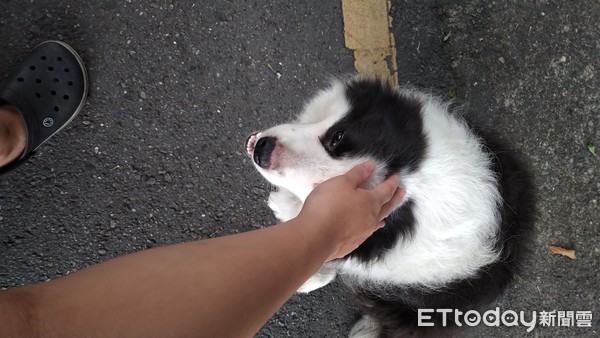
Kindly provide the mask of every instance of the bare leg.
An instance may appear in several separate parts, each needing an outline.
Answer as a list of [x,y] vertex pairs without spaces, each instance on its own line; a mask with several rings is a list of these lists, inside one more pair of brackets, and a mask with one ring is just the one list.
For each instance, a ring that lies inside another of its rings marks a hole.
[[17,159],[24,151],[26,144],[26,131],[24,122],[19,113],[11,106],[7,105],[0,106],[0,167],[5,165]]

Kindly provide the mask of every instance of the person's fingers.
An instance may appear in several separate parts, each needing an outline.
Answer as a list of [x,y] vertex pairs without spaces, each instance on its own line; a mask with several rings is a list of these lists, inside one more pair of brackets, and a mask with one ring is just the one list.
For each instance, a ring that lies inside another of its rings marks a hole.
[[368,161],[363,163],[356,166],[347,172],[345,175],[355,187],[359,187],[366,182],[373,172],[376,166],[375,161]]
[[405,191],[402,187],[397,187],[392,197],[388,202],[383,205],[380,212],[379,219],[382,220],[389,216],[401,203],[405,196]]
[[391,200],[399,184],[400,180],[399,175],[393,175],[372,189],[370,191],[374,194],[379,205],[383,205]]

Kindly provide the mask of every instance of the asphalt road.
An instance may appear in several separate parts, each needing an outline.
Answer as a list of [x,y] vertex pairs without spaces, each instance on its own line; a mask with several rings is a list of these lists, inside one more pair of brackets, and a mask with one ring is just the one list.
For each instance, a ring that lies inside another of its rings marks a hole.
[[[71,125],[40,149],[35,157],[8,175],[0,176],[0,287],[8,288],[55,278],[101,261],[146,248],[245,231],[275,222],[265,203],[270,188],[254,170],[244,153],[244,142],[250,133],[289,119],[300,110],[305,99],[328,82],[331,77],[353,73],[353,56],[344,46],[340,1],[182,1],[127,1],[3,0],[0,4],[0,35],[4,47],[0,55],[0,70],[7,72],[34,46],[47,39],[62,39],[80,52],[88,67],[92,88],[85,108]],[[594,312],[593,328],[535,328],[534,335],[597,336],[600,316],[599,278],[600,161],[585,146],[592,142],[600,153],[599,41],[600,3],[593,1],[488,2],[428,1],[393,1],[392,13],[400,82],[434,91],[465,105],[468,116],[484,126],[494,128],[524,154],[534,172],[539,194],[540,219],[533,256],[518,281],[498,303],[499,308],[519,311],[586,310]],[[259,337],[343,337],[360,314],[338,282],[310,294],[294,296],[259,333]],[[469,332],[474,336],[512,337],[524,335],[524,328],[478,328]],[[577,261],[550,254],[548,244],[576,249]]]

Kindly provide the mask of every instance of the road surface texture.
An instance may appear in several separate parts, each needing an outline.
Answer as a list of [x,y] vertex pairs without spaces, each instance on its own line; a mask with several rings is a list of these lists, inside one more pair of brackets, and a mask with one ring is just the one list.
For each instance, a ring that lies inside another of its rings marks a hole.
[[[0,56],[0,80],[30,50],[45,39],[62,39],[80,52],[88,67],[91,87],[87,105],[73,123],[41,148],[31,160],[0,179],[0,287],[8,288],[52,279],[123,254],[158,246],[252,230],[276,222],[265,204],[270,189],[245,155],[244,142],[250,133],[290,119],[300,110],[305,99],[328,83],[331,77],[353,73],[353,55],[344,45],[341,1],[170,1],[108,0],[86,1],[48,0],[3,0],[0,4],[0,36],[4,46]],[[393,1],[391,11],[400,83],[413,85],[453,99],[466,107],[467,116],[484,126],[494,128],[524,154],[535,175],[539,196],[540,216],[534,250],[524,273],[496,305],[502,310],[524,311],[529,319],[532,311],[593,311],[592,327],[537,327],[530,336],[597,336],[599,328],[600,242],[599,233],[600,159],[587,148],[592,143],[600,153],[599,41],[600,3],[593,1],[424,1]],[[344,337],[361,314],[337,282],[309,294],[293,296],[259,333],[258,337]],[[466,332],[473,337],[513,337],[526,335],[524,326],[492,328],[480,326]],[[576,250],[576,261],[549,253],[548,244]]]

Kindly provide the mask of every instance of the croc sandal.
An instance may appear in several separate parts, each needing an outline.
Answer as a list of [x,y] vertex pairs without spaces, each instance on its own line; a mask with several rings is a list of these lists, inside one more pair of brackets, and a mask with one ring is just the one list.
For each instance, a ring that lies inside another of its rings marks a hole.
[[24,161],[35,152],[35,150],[68,124],[79,112],[84,104],[88,89],[88,81],[85,67],[79,55],[68,45],[59,41],[45,41],[34,49],[0,87],[0,106],[10,105],[20,113],[26,128],[26,145],[22,154],[14,161],[0,168],[0,174],[8,171]]

